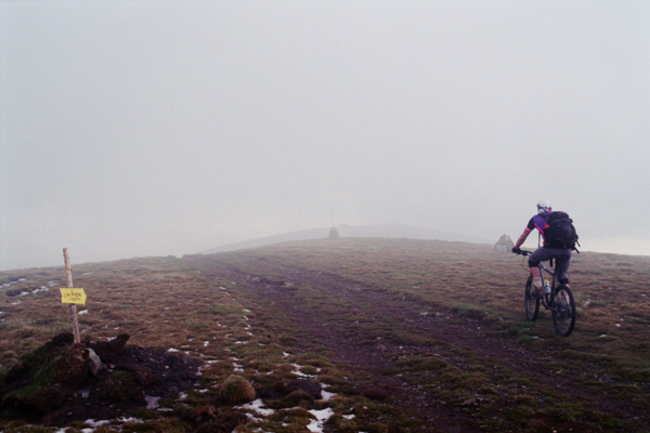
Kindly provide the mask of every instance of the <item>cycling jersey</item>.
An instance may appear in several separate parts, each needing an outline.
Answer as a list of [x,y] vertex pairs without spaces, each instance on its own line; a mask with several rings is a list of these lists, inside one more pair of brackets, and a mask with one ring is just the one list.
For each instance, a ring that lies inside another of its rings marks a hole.
[[526,228],[530,231],[537,229],[543,236],[544,232],[543,227],[546,221],[547,217],[548,214],[535,214],[530,220]]

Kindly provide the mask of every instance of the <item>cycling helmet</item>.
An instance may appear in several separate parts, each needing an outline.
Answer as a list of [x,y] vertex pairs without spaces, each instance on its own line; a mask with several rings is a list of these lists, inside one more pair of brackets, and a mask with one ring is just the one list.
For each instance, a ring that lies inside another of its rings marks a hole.
[[540,200],[537,205],[538,213],[539,214],[548,213],[552,211],[552,209],[549,201],[547,200]]

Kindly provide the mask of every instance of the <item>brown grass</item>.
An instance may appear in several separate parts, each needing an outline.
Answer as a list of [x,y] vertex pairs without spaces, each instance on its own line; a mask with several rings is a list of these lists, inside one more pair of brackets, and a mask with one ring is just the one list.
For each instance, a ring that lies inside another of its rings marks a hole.
[[[321,328],[333,327],[360,351],[383,344],[384,378],[419,392],[425,389],[437,410],[448,411],[481,431],[529,430],[544,431],[560,422],[577,430],[643,431],[627,412],[575,398],[561,388],[551,389],[538,380],[539,371],[529,371],[491,357],[480,351],[429,333],[412,331],[421,318],[440,320],[453,328],[478,327],[489,338],[535,356],[558,378],[587,393],[606,395],[645,417],[650,401],[650,291],[646,283],[650,273],[650,258],[590,253],[573,256],[571,273],[572,287],[580,311],[574,333],[568,338],[558,337],[546,310],[534,324],[524,320],[522,296],[526,273],[520,257],[492,252],[490,246],[431,241],[367,239],[341,239],[337,241],[297,242],[219,255],[137,259],[73,266],[75,286],[85,288],[89,300],[79,318],[83,338],[103,341],[125,331],[131,335],[130,344],[181,351],[206,362],[201,385],[180,402],[169,401],[169,409],[177,404],[201,406],[220,396],[220,385],[233,376],[272,389],[275,384],[295,378],[295,364],[339,395],[328,405],[336,412],[330,423],[341,431],[428,431],[394,400],[368,398],[361,393],[362,386],[371,386],[377,377],[338,359],[338,351],[299,322],[305,317],[317,317]],[[65,273],[62,267],[0,272],[0,304],[0,373],[17,364],[18,358],[70,327],[68,306],[60,304],[59,287],[64,287]],[[322,408],[310,400],[295,398],[302,410],[251,423],[240,431],[253,431],[258,427],[272,431],[301,431],[309,420],[305,409]],[[404,316],[399,319],[356,304],[355,292],[389,300]],[[252,286],[254,278],[281,293],[287,304],[273,304]],[[210,271],[218,263],[250,276],[248,283],[236,282]],[[175,419],[147,421],[166,431],[193,431],[193,427]],[[53,431],[43,426],[17,427],[17,422],[0,421],[0,431]],[[5,296],[8,290],[43,288],[50,289],[17,297]],[[345,282],[346,287],[329,290],[327,281]],[[324,281],[304,281],[300,275],[307,273]],[[149,427],[127,425],[125,432]],[[111,426],[98,431],[113,431]]]

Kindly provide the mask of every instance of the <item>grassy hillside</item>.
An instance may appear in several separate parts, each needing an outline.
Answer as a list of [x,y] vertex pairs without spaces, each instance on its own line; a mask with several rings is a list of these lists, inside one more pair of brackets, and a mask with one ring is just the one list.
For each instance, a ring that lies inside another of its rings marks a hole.
[[[83,337],[102,341],[125,331],[131,335],[130,344],[183,352],[205,363],[200,383],[184,395],[161,402],[162,408],[141,410],[136,421],[114,421],[94,431],[196,431],[180,414],[189,407],[225,406],[218,396],[225,379],[235,373],[253,383],[263,409],[239,406],[239,410],[250,414],[250,422],[237,428],[239,432],[269,431],[280,432],[327,431],[335,432],[570,431],[650,431],[650,309],[648,283],[650,258],[588,253],[573,256],[570,275],[579,313],[574,333],[568,338],[558,336],[546,311],[533,323],[524,321],[523,286],[528,272],[520,256],[493,252],[489,246],[433,241],[382,239],[341,239],[289,243],[236,252],[194,256],[141,259],[73,266],[75,286],[85,288],[89,299],[79,318]],[[0,273],[0,369],[6,371],[23,355],[70,327],[67,307],[61,304],[58,288],[66,286],[62,267]],[[296,377],[326,387],[320,396],[299,389],[287,395],[275,391]],[[28,427],[19,421],[0,421],[0,431],[55,431],[43,426]],[[66,430],[71,433],[88,426],[79,421]]]

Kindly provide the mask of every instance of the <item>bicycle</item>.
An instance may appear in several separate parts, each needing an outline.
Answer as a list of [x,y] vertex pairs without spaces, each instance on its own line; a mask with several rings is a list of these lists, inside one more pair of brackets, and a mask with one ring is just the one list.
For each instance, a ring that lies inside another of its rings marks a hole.
[[[528,321],[535,321],[538,315],[540,303],[547,309],[551,310],[554,326],[557,332],[563,336],[569,336],[572,332],[574,328],[576,317],[576,311],[574,298],[570,288],[562,284],[556,286],[557,278],[557,274],[539,262],[540,275],[544,281],[544,295],[540,298],[531,293],[532,283],[532,277],[530,274],[526,283],[525,294],[525,305],[526,317]],[[520,254],[527,257],[533,251],[521,250]],[[551,284],[543,277],[545,271],[551,278]],[[552,263],[548,266],[553,266]]]

